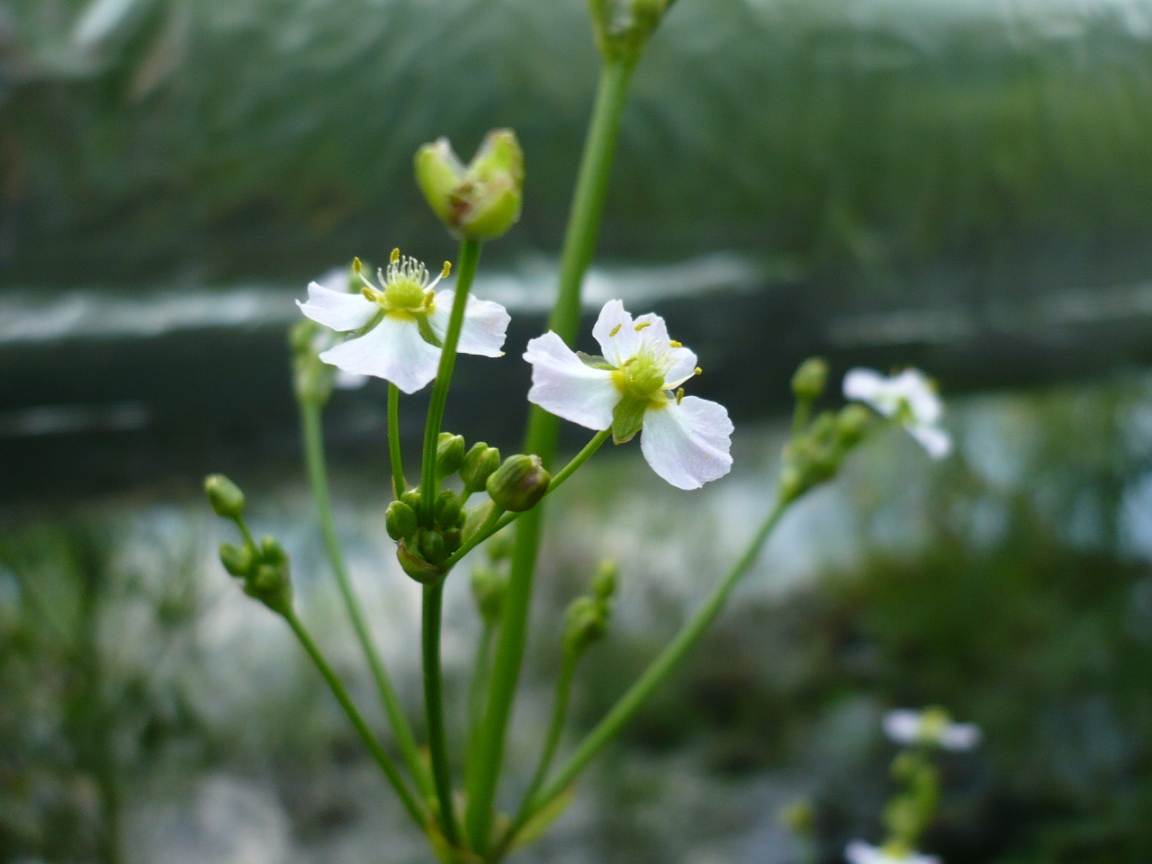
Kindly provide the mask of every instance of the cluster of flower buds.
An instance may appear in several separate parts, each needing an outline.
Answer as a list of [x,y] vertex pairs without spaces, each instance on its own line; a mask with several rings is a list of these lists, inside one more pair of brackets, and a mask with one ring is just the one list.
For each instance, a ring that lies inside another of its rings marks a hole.
[[599,567],[591,583],[591,593],[575,598],[566,611],[562,643],[565,656],[574,660],[605,634],[610,619],[611,601],[617,587],[617,566],[614,561],[605,560]]
[[807,423],[811,404],[824,394],[828,377],[828,365],[822,358],[812,358],[800,364],[792,380],[792,388],[797,401],[797,416],[800,421],[785,452],[779,492],[782,501],[791,501],[810,489],[834,477],[848,454],[864,437],[872,418],[867,409],[857,404],[850,404],[835,412],[825,411]]
[[482,241],[494,239],[504,234],[518,221],[521,209],[524,174],[523,154],[513,131],[506,128],[490,131],[469,165],[462,164],[446,137],[420,147],[414,159],[416,179],[430,207],[454,235],[465,239]]
[[205,479],[205,492],[213,509],[220,517],[232,520],[240,529],[244,538],[242,546],[224,542],[219,549],[221,563],[231,575],[243,581],[243,591],[280,614],[286,615],[290,612],[293,596],[290,575],[289,557],[280,542],[275,537],[265,536],[257,545],[244,521],[245,496],[236,484],[223,475],[211,475]]

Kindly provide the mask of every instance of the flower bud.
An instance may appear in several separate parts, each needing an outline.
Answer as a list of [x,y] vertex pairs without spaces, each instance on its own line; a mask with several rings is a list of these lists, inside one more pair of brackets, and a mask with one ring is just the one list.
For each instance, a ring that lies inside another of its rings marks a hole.
[[489,495],[498,507],[513,512],[520,512],[530,510],[545,494],[551,479],[549,473],[543,468],[541,458],[536,455],[517,454],[508,458],[487,480],[486,487]]
[[591,584],[592,591],[597,598],[602,601],[607,601],[614,595],[617,585],[618,566],[614,560],[606,559],[599,566]]
[[418,486],[404,492],[399,496],[399,500],[412,509],[414,513],[419,514],[420,510],[422,496],[420,487]]
[[467,453],[459,470],[465,489],[469,492],[476,492],[484,490],[488,477],[500,466],[500,453],[497,448],[489,447],[486,443],[478,442]]
[[261,540],[260,549],[260,557],[263,563],[269,564],[275,566],[282,567],[287,565],[289,561],[287,553],[280,542],[276,538],[266,534]]
[[207,477],[204,485],[205,491],[211,506],[218,516],[236,520],[242,516],[245,505],[245,496],[236,484],[222,474],[215,474]]
[[823,395],[826,387],[829,371],[827,362],[823,358],[815,357],[806,360],[798,367],[792,379],[791,384],[793,392],[798,399],[812,401]]
[[859,403],[853,403],[841,409],[836,418],[836,436],[841,446],[845,449],[853,447],[862,439],[872,418],[869,410]]
[[582,652],[605,633],[608,623],[608,609],[605,603],[593,597],[582,596],[576,598],[568,607],[565,618],[565,627],[562,639],[563,649],[569,654]]
[[472,572],[471,587],[481,616],[487,624],[494,625],[499,622],[502,611],[504,598],[507,590],[508,580],[506,576],[496,569],[479,565]]
[[227,543],[222,543],[219,548],[219,556],[222,564],[228,573],[234,577],[243,578],[248,576],[252,569],[255,559],[251,549],[246,546],[240,547]]
[[443,490],[437,498],[435,506],[435,523],[444,529],[455,528],[461,524],[461,518],[463,514],[459,499],[451,490]]
[[441,477],[446,477],[457,472],[460,468],[464,460],[466,452],[466,442],[462,436],[446,432],[441,432],[438,439],[437,448],[437,470]]
[[605,57],[625,61],[633,65],[639,58],[649,38],[659,24],[673,0],[591,0],[590,4],[592,13],[594,29],[598,44]]
[[445,575],[445,571],[438,566],[430,563],[418,552],[408,547],[409,539],[399,541],[397,548],[397,557],[400,564],[405,573],[418,582],[425,584],[437,584]]
[[452,232],[466,239],[477,240],[495,239],[505,233],[520,217],[524,172],[522,151],[512,130],[503,129],[490,131],[468,167],[464,167],[445,138],[421,147],[415,157],[416,180],[431,208]]
[[432,530],[424,530],[419,532],[414,539],[417,548],[424,559],[429,562],[438,566],[447,558],[448,554],[444,538],[440,532]]
[[286,558],[283,563],[261,563],[256,569],[254,574],[246,580],[244,587],[245,592],[280,614],[285,615],[290,612],[293,594]]
[[392,539],[398,541],[412,536],[419,527],[415,511],[407,504],[399,500],[390,503],[385,513],[386,530]]

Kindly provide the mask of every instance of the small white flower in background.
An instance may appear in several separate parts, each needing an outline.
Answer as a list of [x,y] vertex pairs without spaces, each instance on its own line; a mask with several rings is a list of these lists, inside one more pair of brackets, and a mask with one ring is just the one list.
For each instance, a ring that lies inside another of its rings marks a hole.
[[899,709],[888,712],[884,717],[882,723],[884,731],[893,742],[901,745],[924,744],[936,745],[951,751],[968,751],[976,747],[982,739],[982,732],[976,724],[952,722],[947,712],[935,707],[922,711]]
[[[348,269],[344,268],[334,268],[316,279],[314,283],[329,291],[347,293],[351,288]],[[362,388],[369,381],[369,376],[351,373],[338,368],[333,378],[333,384],[338,389],[350,390]],[[336,345],[339,337],[333,330],[318,331],[311,344],[317,355]]]
[[846,847],[844,853],[845,858],[849,864],[941,864],[941,860],[938,856],[921,854],[911,850],[888,847],[876,847],[862,841],[857,840],[849,843]]
[[942,459],[950,453],[952,446],[951,436],[939,426],[944,406],[932,380],[919,370],[910,368],[890,377],[869,369],[855,368],[846,373],[843,383],[843,393],[846,399],[864,402],[883,415],[899,421],[934,459]]
[[669,338],[664,320],[653,314],[642,315],[634,321],[618,299],[605,304],[592,331],[604,355],[592,358],[574,352],[553,331],[529,341],[524,358],[534,366],[528,400],[560,417],[594,430],[612,429],[615,443],[623,443],[642,430],[641,449],[650,466],[662,478],[679,489],[695,489],[728,473],[731,467],[730,440],[733,426],[723,405],[684,394],[680,385],[700,372],[695,354]]
[[[394,250],[387,271],[379,271],[379,288],[360,275],[364,286],[359,294],[335,291],[316,282],[310,283],[307,303],[297,302],[305,316],[337,332],[354,332],[351,337],[320,355],[320,359],[349,374],[385,378],[406,393],[414,393],[435,379],[455,293],[450,290],[435,292],[436,285],[448,274],[449,264],[434,281],[423,264]],[[468,297],[458,348],[461,353],[492,357],[500,357],[510,316],[500,304]]]

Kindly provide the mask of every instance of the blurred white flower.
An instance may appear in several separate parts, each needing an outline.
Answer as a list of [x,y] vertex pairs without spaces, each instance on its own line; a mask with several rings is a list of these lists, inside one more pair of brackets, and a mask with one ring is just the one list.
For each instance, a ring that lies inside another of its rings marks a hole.
[[937,708],[923,710],[899,709],[888,712],[884,717],[882,723],[884,731],[893,742],[903,745],[920,744],[932,744],[951,751],[967,751],[976,747],[982,739],[982,733],[978,726],[970,723],[953,723],[947,712]]
[[[387,271],[379,271],[380,287],[374,286],[361,274],[362,288],[359,294],[336,291],[316,282],[309,284],[309,301],[298,304],[307,317],[338,332],[354,332],[353,336],[321,354],[320,359],[351,375],[371,376],[386,379],[406,393],[414,393],[435,379],[455,294],[449,290],[435,292],[436,285],[448,274],[448,264],[434,281],[423,264],[394,251]],[[510,317],[502,305],[468,296],[458,352],[491,357],[500,357]]]
[[921,854],[911,850],[906,850],[887,847],[876,847],[862,841],[857,840],[849,843],[846,847],[844,853],[845,858],[849,864],[941,864],[941,860],[938,856]]
[[604,305],[593,331],[604,356],[591,358],[573,352],[556,333],[549,332],[529,342],[524,357],[533,367],[529,401],[560,417],[594,430],[612,429],[615,443],[623,443],[642,430],[641,449],[650,466],[662,478],[679,489],[695,489],[728,473],[731,467],[730,440],[733,426],[723,405],[683,394],[682,384],[699,372],[695,353],[668,337],[665,321],[650,312],[634,320],[618,299]]
[[944,407],[932,380],[918,369],[910,368],[890,377],[869,369],[855,368],[846,373],[843,383],[843,395],[848,399],[864,402],[880,413],[901,423],[924,448],[933,459],[942,459],[950,453],[952,446],[951,436],[939,426]]

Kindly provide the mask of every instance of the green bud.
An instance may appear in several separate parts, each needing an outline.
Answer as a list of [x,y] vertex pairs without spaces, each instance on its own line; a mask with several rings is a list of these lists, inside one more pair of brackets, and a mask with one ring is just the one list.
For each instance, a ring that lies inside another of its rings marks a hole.
[[599,566],[591,584],[592,590],[596,597],[602,601],[607,601],[614,595],[617,585],[618,566],[614,560],[606,559]]
[[404,492],[399,496],[399,500],[408,506],[418,515],[420,511],[422,495],[420,487],[418,486]]
[[460,547],[462,540],[462,531],[456,528],[443,529],[442,534],[447,554],[451,555]]
[[594,29],[598,44],[604,57],[635,63],[643,52],[648,40],[659,24],[673,0],[590,0]]
[[424,530],[419,532],[414,539],[417,548],[424,559],[429,562],[436,565],[442,564],[448,555],[445,540],[440,532],[432,530]]
[[513,533],[503,530],[494,535],[487,541],[486,548],[489,558],[494,564],[508,559],[511,557],[514,546],[514,542]]
[[437,446],[437,469],[441,477],[446,477],[457,472],[460,468],[464,460],[466,452],[466,445],[465,440],[462,436],[443,431],[439,436]]
[[289,563],[289,558],[286,551],[281,544],[276,538],[266,534],[261,540],[260,547],[260,557],[262,562],[275,566],[285,566]]
[[490,240],[501,236],[519,219],[524,175],[523,154],[514,133],[509,129],[490,131],[468,167],[463,166],[447,139],[442,138],[419,149],[415,157],[416,180],[431,208],[453,233],[468,240]]
[[205,479],[204,488],[210,504],[217,515],[224,518],[237,519],[241,518],[245,505],[245,497],[241,490],[226,476],[219,474],[212,474]]
[[219,548],[219,556],[222,564],[228,573],[235,577],[242,578],[248,576],[252,569],[255,559],[251,549],[246,546],[240,547],[227,543],[222,543]]
[[843,407],[836,417],[836,436],[841,447],[847,449],[854,447],[863,438],[868,426],[872,421],[872,416],[868,409],[858,403],[854,403]]
[[442,490],[435,503],[435,523],[445,529],[459,527],[463,513],[458,497],[450,490]]
[[605,603],[594,597],[582,596],[572,601],[565,614],[565,627],[562,639],[563,648],[567,654],[580,653],[605,634],[608,623],[608,609]]
[[407,504],[399,500],[390,503],[385,513],[386,530],[392,539],[398,541],[412,536],[418,528],[418,521],[415,511]]
[[487,480],[486,487],[489,495],[498,507],[513,512],[522,512],[531,509],[545,494],[551,479],[549,473],[543,468],[541,458],[536,455],[517,454],[508,458]]
[[793,377],[791,383],[792,391],[798,399],[812,401],[822,396],[825,390],[829,373],[828,363],[822,358],[816,357],[805,360],[800,364]]
[[246,580],[244,587],[246,593],[262,602],[272,610],[286,616],[291,610],[293,593],[286,559],[282,564],[263,563],[258,566],[252,577]]
[[508,578],[498,570],[489,567],[479,566],[472,571],[471,587],[481,616],[486,623],[493,625],[499,622],[508,585]]
[[440,567],[430,563],[416,550],[408,546],[409,540],[400,540],[397,546],[397,557],[400,564],[405,573],[418,582],[425,584],[436,584],[444,578],[446,572]]
[[474,492],[484,490],[488,477],[500,466],[500,451],[496,448],[490,447],[485,443],[478,441],[467,453],[459,470],[460,476],[467,491]]

